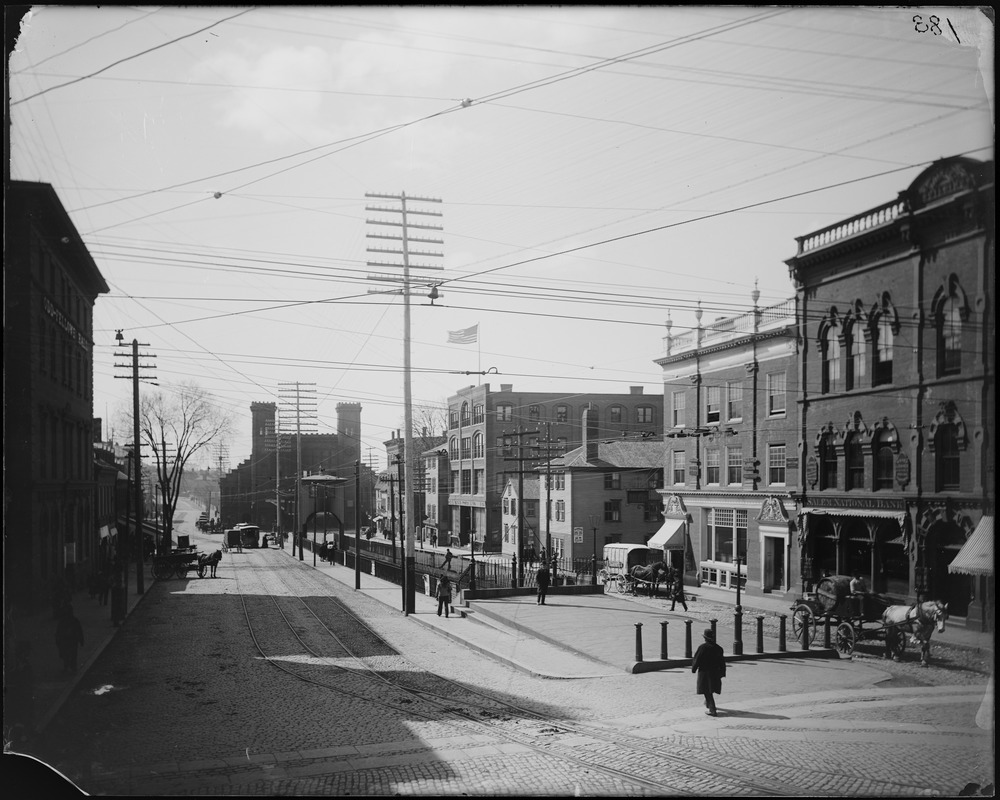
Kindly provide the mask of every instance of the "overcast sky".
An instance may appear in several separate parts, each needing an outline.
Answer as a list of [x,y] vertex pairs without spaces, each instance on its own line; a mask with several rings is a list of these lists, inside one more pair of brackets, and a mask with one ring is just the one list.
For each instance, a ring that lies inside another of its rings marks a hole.
[[[113,420],[131,400],[131,382],[115,379],[115,330],[150,346],[161,390],[192,380],[233,416],[239,434],[227,443],[230,467],[249,455],[250,402],[283,400],[289,382],[315,384],[319,432],[335,430],[337,402],[362,403],[363,456],[384,464],[384,441],[403,426],[404,299],[368,276],[403,271],[368,267],[372,233],[399,233],[367,221],[400,217],[365,210],[373,193],[437,199],[409,206],[442,214],[411,220],[443,227],[418,233],[444,243],[413,247],[443,254],[412,259],[440,270],[411,269],[412,388],[414,404],[441,404],[460,387],[483,382],[551,393],[663,391],[659,358],[668,314],[676,334],[695,324],[694,307],[700,300],[706,322],[749,309],[755,280],[764,306],[794,295],[785,263],[800,236],[895,198],[931,161],[950,155],[993,158],[993,32],[975,8],[607,7],[42,7],[27,16],[10,66],[12,178],[52,183],[112,290],[97,300],[94,321],[95,416]],[[477,344],[447,344],[448,333],[479,324]],[[442,284],[434,308],[426,296],[431,282]]]

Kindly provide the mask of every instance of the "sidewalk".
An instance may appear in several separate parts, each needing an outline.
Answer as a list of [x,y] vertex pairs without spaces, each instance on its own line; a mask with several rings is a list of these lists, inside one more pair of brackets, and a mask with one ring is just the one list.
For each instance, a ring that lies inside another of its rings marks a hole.
[[[4,731],[5,741],[16,751],[20,742],[43,730],[73,691],[90,666],[113,639],[119,629],[112,624],[110,596],[107,605],[101,605],[97,598],[91,598],[85,588],[72,594],[71,603],[76,617],[80,620],[85,641],[79,650],[76,673],[64,672],[54,638],[56,622],[48,602],[42,601],[33,613],[16,617],[9,623],[12,630],[5,632],[5,641],[12,643],[26,669],[18,671],[5,646],[5,680]],[[126,599],[126,617],[146,595],[138,595],[136,588],[136,568],[133,563],[128,572]],[[148,590],[154,582],[149,572],[149,562],[144,565],[144,589]]]

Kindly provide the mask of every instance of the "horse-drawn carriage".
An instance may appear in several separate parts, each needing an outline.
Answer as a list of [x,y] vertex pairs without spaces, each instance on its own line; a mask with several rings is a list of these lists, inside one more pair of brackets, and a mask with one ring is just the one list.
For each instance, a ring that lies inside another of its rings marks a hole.
[[656,548],[650,548],[643,545],[616,544],[604,546],[604,566],[598,574],[598,583],[603,584],[607,592],[635,593],[642,589],[654,594],[659,585],[668,579],[670,570],[663,561],[663,551]]
[[222,554],[218,550],[211,554],[200,553],[193,547],[173,549],[169,554],[153,555],[151,570],[153,577],[157,579],[167,579],[171,577],[186,578],[189,572],[196,572],[200,579],[210,572],[212,577],[216,577],[216,569],[221,560]]
[[929,657],[930,638],[935,625],[943,632],[947,613],[947,605],[936,601],[901,605],[884,596],[866,593],[851,593],[851,576],[835,575],[822,578],[813,593],[797,598],[792,609],[792,628],[795,639],[801,643],[807,634],[810,643],[815,643],[820,629],[829,624],[834,635],[832,643],[842,655],[852,655],[857,643],[863,641],[884,641],[886,657],[899,660],[905,650],[908,638],[921,645],[921,662],[926,667]]

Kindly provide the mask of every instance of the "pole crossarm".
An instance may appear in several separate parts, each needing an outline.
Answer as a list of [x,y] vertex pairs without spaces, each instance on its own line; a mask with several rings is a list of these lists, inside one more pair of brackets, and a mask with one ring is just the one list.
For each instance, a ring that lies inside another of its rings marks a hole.
[[[415,458],[412,427],[413,423],[411,365],[411,312],[410,308],[411,284],[410,269],[442,269],[438,267],[410,264],[411,256],[442,257],[440,253],[411,250],[411,241],[421,241],[410,237],[411,230],[442,230],[442,226],[418,224],[411,221],[411,217],[441,217],[441,212],[412,207],[413,203],[440,203],[441,199],[410,196],[403,194],[366,193],[366,198],[394,201],[392,206],[366,206],[366,211],[399,215],[399,220],[366,219],[368,225],[400,228],[401,237],[371,235],[371,238],[395,240],[400,244],[399,250],[369,246],[368,252],[396,255],[401,258],[403,264],[393,264],[370,260],[367,266],[402,269],[402,281],[385,276],[370,276],[371,280],[400,282],[402,289],[386,292],[369,290],[369,294],[382,293],[400,293],[404,299],[404,445],[404,504],[402,515],[405,527],[403,533],[405,546],[403,583],[404,587],[403,610],[407,615],[415,612],[415,549],[414,470]],[[421,243],[442,244],[436,241],[424,239]]]

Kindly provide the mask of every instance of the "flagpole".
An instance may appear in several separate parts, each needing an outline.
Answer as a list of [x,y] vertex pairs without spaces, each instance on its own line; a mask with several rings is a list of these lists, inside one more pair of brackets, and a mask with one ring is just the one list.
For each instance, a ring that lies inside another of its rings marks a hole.
[[482,385],[481,356],[481,339],[478,322],[476,328],[477,350],[477,369],[478,381],[477,385]]

